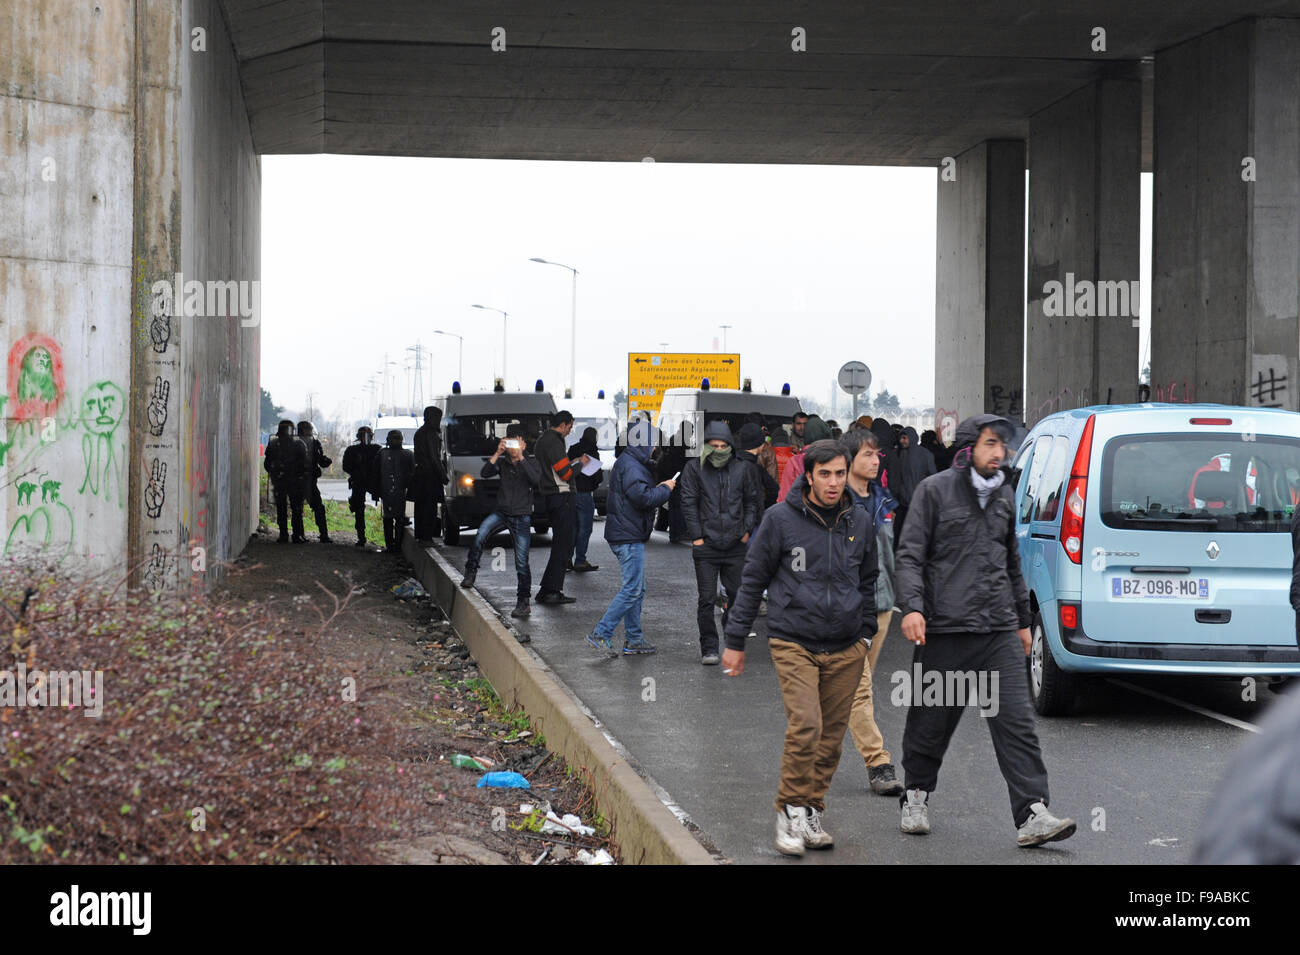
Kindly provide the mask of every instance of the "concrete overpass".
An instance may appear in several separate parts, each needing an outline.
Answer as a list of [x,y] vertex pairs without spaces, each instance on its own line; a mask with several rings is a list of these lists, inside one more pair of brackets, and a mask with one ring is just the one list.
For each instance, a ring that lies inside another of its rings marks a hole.
[[[531,4],[423,0],[0,0],[0,293],[8,359],[0,529],[7,554],[26,548],[104,568],[130,563],[149,587],[192,586],[242,547],[256,522],[259,329],[238,294],[260,278],[260,154],[325,152],[495,158],[934,165],[938,192],[937,406],[958,417],[986,408],[1035,418],[1062,407],[1135,397],[1137,330],[1121,299],[1138,273],[1140,169],[1155,170],[1152,396],[1278,405],[1295,410],[1300,308],[1300,0],[1207,0],[1171,5],[1150,0],[1100,0],[1083,12],[1036,0],[702,4],[679,0],[612,7],[579,0],[541,11]],[[1029,275],[1023,275],[1027,214]]]

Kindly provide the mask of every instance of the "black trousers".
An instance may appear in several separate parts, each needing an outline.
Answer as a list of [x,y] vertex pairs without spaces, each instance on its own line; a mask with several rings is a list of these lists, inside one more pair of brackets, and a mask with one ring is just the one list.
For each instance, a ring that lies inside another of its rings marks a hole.
[[279,486],[274,486],[277,516],[277,520],[281,537],[289,536],[289,512],[292,511],[292,520],[293,536],[298,537],[305,537],[305,530],[303,520],[303,511],[304,499],[301,487]]
[[382,506],[382,520],[386,547],[390,550],[400,550],[403,529],[407,524],[405,500],[394,500],[384,499]]
[[576,514],[575,497],[573,493],[556,493],[543,496],[552,538],[548,562],[541,578],[538,595],[563,592],[567,563],[572,555],[576,525]]
[[311,480],[306,487],[304,497],[305,505],[311,512],[321,538],[328,538],[327,518],[321,495],[316,480]]
[[727,599],[727,609],[723,611],[722,620],[724,629],[728,618],[729,608],[733,605],[739,590],[747,548],[745,544],[738,542],[727,548],[717,548],[707,542],[691,546],[698,592],[697,609],[697,624],[699,629],[701,653],[717,652],[719,648],[719,634],[714,619],[714,606],[718,581],[720,577]]
[[366,491],[359,489],[354,489],[350,491],[349,502],[349,508],[354,514],[354,523],[359,541],[364,542],[366,538]]
[[432,540],[441,534],[442,530],[437,508],[443,498],[442,489],[434,477],[427,477],[417,472],[412,481],[414,503],[414,533],[417,540]]
[[1049,802],[1048,778],[1036,733],[1023,647],[1014,630],[995,633],[927,634],[925,645],[915,647],[908,684],[916,683],[917,663],[921,666],[921,690],[913,686],[903,739],[903,764],[906,788],[935,792],[940,765],[952,736],[967,706],[957,706],[946,691],[941,705],[918,704],[925,687],[935,685],[928,673],[936,672],[944,689],[957,683],[945,675],[958,672],[973,673],[990,691],[996,687],[996,711],[991,704],[986,720],[999,766],[1006,783],[1014,820],[1017,827],[1029,817],[1031,804],[1037,801]]

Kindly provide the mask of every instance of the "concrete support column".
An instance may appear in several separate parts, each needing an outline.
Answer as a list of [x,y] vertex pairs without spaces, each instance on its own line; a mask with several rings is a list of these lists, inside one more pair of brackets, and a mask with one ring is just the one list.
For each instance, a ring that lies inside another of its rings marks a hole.
[[943,431],[967,416],[986,410],[1018,418],[1022,416],[1025,143],[1017,140],[985,141],[954,158],[954,162],[940,170],[937,205],[936,366],[936,429]]
[[1030,424],[1055,411],[1092,404],[1129,402],[1136,399],[1138,350],[1141,133],[1141,84],[1136,77],[1098,80],[1031,117],[1029,148],[1029,266],[1026,353],[1026,421]]
[[1261,19],[1239,22],[1157,54],[1155,71],[1152,398],[1269,406],[1297,411],[1297,357],[1300,350],[1300,20]]

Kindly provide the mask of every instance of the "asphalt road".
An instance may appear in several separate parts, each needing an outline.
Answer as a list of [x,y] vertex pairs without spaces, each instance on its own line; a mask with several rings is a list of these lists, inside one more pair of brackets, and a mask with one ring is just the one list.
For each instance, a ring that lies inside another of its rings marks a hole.
[[[930,804],[931,835],[911,836],[900,833],[897,798],[870,794],[864,766],[847,734],[842,760],[828,796],[825,826],[836,838],[836,848],[791,862],[772,848],[775,790],[786,720],[765,639],[765,618],[759,617],[742,678],[723,677],[720,667],[700,666],[692,562],[688,549],[656,533],[647,547],[647,594],[642,616],[646,637],[660,649],[654,656],[608,659],[584,643],[618,586],[618,568],[597,521],[588,557],[601,568],[588,574],[569,573],[564,589],[579,602],[558,607],[534,605],[531,619],[521,623],[506,616],[514,604],[515,579],[508,535],[493,538],[478,576],[478,587],[508,623],[529,634],[534,649],[726,857],[737,862],[930,864],[1175,864],[1189,861],[1208,800],[1230,759],[1277,696],[1261,685],[1256,702],[1243,701],[1240,681],[1139,678],[1098,682],[1081,695],[1074,717],[1038,719],[1038,731],[1049,773],[1054,812],[1080,823],[1074,838],[1034,850],[1018,849],[1008,799],[984,722],[974,709],[965,715],[953,739]],[[900,748],[906,708],[889,702],[890,673],[911,668],[911,647],[902,637],[896,613],[877,665],[877,720],[902,776]],[[533,535],[534,592],[549,553],[549,535]],[[439,548],[462,569],[465,547]],[[495,546],[503,547],[498,560],[490,560]]]

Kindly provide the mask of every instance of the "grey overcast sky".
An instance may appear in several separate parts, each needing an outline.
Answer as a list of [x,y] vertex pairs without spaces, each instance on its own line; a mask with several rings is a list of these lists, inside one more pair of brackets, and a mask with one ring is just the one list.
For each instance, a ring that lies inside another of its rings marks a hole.
[[628,351],[712,351],[726,323],[728,350],[741,353],[741,371],[760,390],[776,391],[787,380],[795,392],[826,403],[837,368],[847,359],[865,360],[873,372],[872,393],[885,386],[909,406],[933,404],[937,169],[925,168],[542,162],[320,155],[263,157],[262,382],[278,404],[299,411],[313,391],[317,417],[362,418],[372,410],[365,383],[390,361],[390,400],[409,404],[408,348],[418,340],[433,352],[425,377],[425,397],[446,392],[458,372],[456,339],[433,334],[435,328],[464,336],[463,381],[466,390],[489,389],[502,364],[502,316],[470,307],[475,303],[509,311],[508,387],[530,388],[538,377],[559,397],[569,380],[570,272],[528,261],[534,255],[577,267],[577,397],[625,388]]

